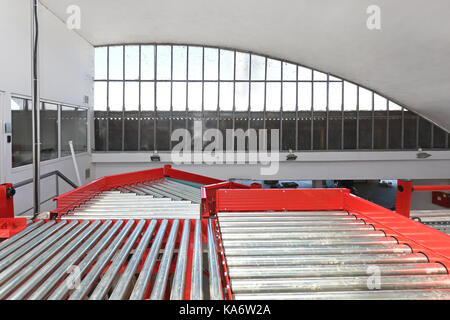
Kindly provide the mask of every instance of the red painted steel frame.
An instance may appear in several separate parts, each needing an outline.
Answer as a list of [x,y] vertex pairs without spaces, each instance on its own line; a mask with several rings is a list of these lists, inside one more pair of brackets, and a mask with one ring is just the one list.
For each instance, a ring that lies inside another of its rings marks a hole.
[[8,183],[0,185],[0,239],[4,239],[9,238],[26,228],[26,218],[15,218],[14,213],[14,207],[13,198],[7,198],[7,190],[13,186],[12,184]]
[[187,181],[202,184],[212,184],[224,181],[174,169],[169,164],[161,168],[152,169],[116,175],[106,176],[54,198],[53,200],[57,202],[57,209],[51,212],[54,215],[60,216],[66,214],[78,206],[92,198],[103,191],[106,191],[115,188],[151,180],[161,179],[165,177]]
[[395,237],[400,243],[404,243],[410,246],[414,252],[420,252],[426,255],[430,262],[440,262],[450,271],[450,236],[427,226],[353,195],[346,189],[328,189],[276,190],[267,189],[263,190],[217,190],[216,210],[224,212],[243,211],[281,211],[344,210],[360,218],[373,225],[377,230],[381,230],[389,236]]
[[410,213],[411,199],[412,192],[420,192],[443,191],[450,191],[450,185],[425,185],[413,186],[411,181],[398,180],[397,186],[396,209],[397,213],[408,218],[410,217]]
[[201,217],[206,218],[212,216],[216,214],[216,192],[220,189],[250,189],[251,187],[242,184],[231,182],[221,182],[205,186],[201,188]]

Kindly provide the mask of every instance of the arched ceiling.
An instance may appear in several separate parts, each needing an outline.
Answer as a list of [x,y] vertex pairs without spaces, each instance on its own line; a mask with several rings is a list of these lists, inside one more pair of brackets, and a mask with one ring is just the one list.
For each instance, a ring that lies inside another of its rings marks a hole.
[[[287,60],[321,70],[365,86],[420,114],[450,131],[450,20],[448,16],[450,5],[449,0],[338,0],[188,0],[39,0],[44,5],[62,20],[68,18],[67,7],[74,4],[80,7],[82,15],[81,28],[77,32],[94,46],[107,44],[128,43],[166,43],[199,44],[240,49]],[[368,5],[379,5],[381,12],[381,30],[369,30],[365,24],[369,16],[366,12]]]

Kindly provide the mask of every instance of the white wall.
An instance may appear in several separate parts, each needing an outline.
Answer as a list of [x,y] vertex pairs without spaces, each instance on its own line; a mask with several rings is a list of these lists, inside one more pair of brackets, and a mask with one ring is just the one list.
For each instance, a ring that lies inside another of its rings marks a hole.
[[[80,106],[91,107],[93,99],[94,47],[76,33],[68,29],[63,22],[40,4],[39,11],[39,43],[40,95],[41,99]],[[32,169],[30,165],[12,169],[11,164],[11,144],[5,144],[4,124],[11,121],[10,108],[10,95],[16,95],[27,97],[31,97],[31,57],[30,22],[31,18],[30,1],[26,0],[1,0],[0,21],[0,37],[1,41],[0,60],[0,91],[4,92],[3,97],[0,101],[0,123],[1,127],[0,134],[1,141],[0,146],[0,183],[7,182],[15,183],[26,180],[32,177]],[[58,159],[46,161],[41,164],[41,174],[58,170],[76,183],[75,170],[70,156]],[[16,214],[32,206],[32,184],[18,189],[14,200]],[[55,177],[41,180],[41,202],[56,194]],[[91,167],[91,157],[89,152],[77,156],[82,182],[87,182],[84,178],[85,170]],[[60,193],[70,191],[70,187],[60,180],[59,187]],[[48,202],[42,206],[42,212],[53,208],[54,203]],[[89,104],[84,103],[84,96],[89,96]]]
[[[428,151],[432,156],[427,159],[417,159],[414,151],[374,152],[353,151],[355,152],[310,152],[296,153],[298,157],[296,161],[281,161],[279,170],[274,176],[265,176],[261,174],[259,165],[245,164],[232,164],[206,165],[190,164],[175,166],[180,169],[225,180],[230,178],[243,179],[283,180],[283,179],[306,180],[346,179],[360,180],[379,179],[431,179],[450,178],[450,151]],[[170,162],[170,153],[160,152],[161,162],[150,162],[151,153],[117,152],[100,153],[92,153],[92,160],[95,167],[95,177],[113,174],[159,167]],[[279,159],[286,159],[286,153],[282,153]]]

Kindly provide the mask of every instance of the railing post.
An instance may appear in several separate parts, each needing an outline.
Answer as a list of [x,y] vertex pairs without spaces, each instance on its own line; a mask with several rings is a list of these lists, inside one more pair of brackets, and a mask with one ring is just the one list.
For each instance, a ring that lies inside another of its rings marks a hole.
[[410,216],[411,198],[412,190],[413,190],[411,181],[403,180],[398,180],[397,185],[396,208],[396,212],[399,214],[409,218]]

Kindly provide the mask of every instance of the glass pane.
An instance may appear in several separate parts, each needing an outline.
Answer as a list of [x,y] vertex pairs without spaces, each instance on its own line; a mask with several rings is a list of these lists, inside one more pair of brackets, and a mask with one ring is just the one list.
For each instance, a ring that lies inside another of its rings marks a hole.
[[236,97],[235,96],[236,111],[247,111],[249,107],[249,83],[247,82],[243,82],[239,83],[236,83],[235,91]]
[[155,75],[154,64],[154,46],[142,46],[141,49],[141,79],[144,80],[154,80]]
[[296,90],[297,86],[296,83],[283,83],[283,111],[295,111],[296,109]]
[[138,149],[138,125],[139,127],[138,115],[130,112],[125,118],[124,121],[124,150],[127,151],[137,151]]
[[360,87],[359,88],[359,110],[366,111],[371,111],[372,109],[372,92],[364,88]]
[[392,102],[389,102],[389,149],[401,149],[402,140],[402,109],[403,108]]
[[154,104],[155,104],[154,99],[154,86],[155,86],[154,82],[142,82],[141,85],[141,110],[144,111],[151,111],[155,109]]
[[419,125],[419,147],[422,148],[431,148],[431,133],[432,127],[431,123],[426,120],[422,118],[420,118]]
[[63,106],[61,108],[61,152],[62,156],[66,156],[70,155],[69,141],[73,141],[73,146],[76,153],[85,152],[87,151],[87,110],[82,108],[75,108]]
[[265,80],[265,58],[261,56],[253,55],[251,57],[251,80]]
[[159,82],[157,84],[157,90],[156,94],[157,100],[156,110],[161,111],[169,111],[170,109],[171,95],[171,88],[170,83],[162,82],[163,83]]
[[216,82],[209,82],[204,84],[204,110],[211,111],[217,110],[218,100],[218,83]]
[[157,128],[156,139],[157,137],[156,145],[156,149],[159,151],[169,151],[170,149],[170,119],[168,118],[161,118],[157,120]]
[[417,143],[417,116],[413,113],[409,111],[405,110],[404,115],[404,148],[407,149],[412,149],[416,150],[418,148]]
[[349,110],[349,111],[353,110],[357,110],[357,86],[351,83],[344,81],[344,110]]
[[372,111],[362,110],[360,110],[359,115],[359,148],[362,149],[371,149],[372,147]]
[[218,71],[219,67],[218,62],[218,54],[219,50],[217,49],[209,48],[205,48],[204,51],[204,76],[205,80],[218,80]]
[[109,110],[112,111],[122,111],[123,103],[123,82],[109,82]]
[[187,66],[187,47],[185,46],[174,46],[173,49],[173,79],[176,80],[186,80]]
[[157,79],[160,80],[170,80],[171,78],[171,47],[169,46],[157,46]]
[[123,80],[123,46],[113,46],[109,47],[109,79],[112,80]]
[[153,151],[154,149],[154,127],[155,129],[154,122],[155,122],[153,117],[148,116],[144,113],[141,117],[141,143],[140,150],[143,151]]
[[327,81],[327,75],[324,73],[318,71],[314,71],[313,77],[314,75],[314,81]]
[[125,46],[125,79],[128,80],[135,80],[139,79],[139,46],[134,45],[132,46]]
[[282,122],[282,150],[288,151],[289,150],[296,150],[296,125],[295,114],[293,114],[289,116],[285,114],[283,119]]
[[109,130],[108,134],[109,141],[108,150],[111,151],[122,151],[122,145],[123,123],[123,118],[121,118],[122,114],[121,113],[113,114],[110,113],[109,124]]
[[317,111],[319,112],[314,112],[314,120],[313,125],[314,133],[314,150],[325,150],[326,148],[327,137],[326,132],[326,112],[322,111]]
[[312,102],[312,86],[311,82],[305,82],[301,83],[298,83],[298,98],[299,110],[311,110]]
[[266,86],[267,91],[266,98],[266,111],[280,111],[281,107],[281,83],[277,82],[279,83],[267,83],[267,88]]
[[331,110],[330,112],[329,110],[329,137],[328,135],[329,142],[328,149],[331,150],[340,150],[342,146],[341,144],[342,130],[342,115],[341,111],[335,111]]
[[327,86],[326,82],[320,82],[322,83],[315,82],[314,85],[314,110],[317,111],[325,111],[327,108]]
[[173,90],[172,100],[173,108],[174,111],[185,111],[186,109],[186,87],[187,83],[185,82],[175,82],[174,81],[172,90]]
[[267,58],[267,80],[281,80],[281,61],[275,60],[269,58],[268,60]]
[[264,83],[251,83],[251,108],[250,106],[251,111],[263,111],[264,109],[264,91],[265,93]]
[[189,83],[188,94],[188,110],[193,111],[201,111],[202,109],[202,83]]
[[100,111],[106,111],[107,109],[107,82],[94,82],[94,109]]
[[[26,100],[18,98],[11,98],[12,134],[12,167],[18,167],[32,163],[32,118],[31,103]],[[26,106],[29,102],[30,107]]]
[[374,148],[377,149],[386,149],[387,147],[387,111],[383,111],[385,110],[386,110],[386,105],[384,110],[379,109],[374,111]]
[[387,110],[387,102],[386,98],[382,97],[379,95],[375,93],[374,96],[374,110]]
[[128,111],[135,110],[139,110],[139,83],[137,82],[126,82],[125,85],[125,110]]
[[220,79],[223,80],[233,80],[234,78],[234,53],[233,51],[225,50],[220,50]]
[[[43,161],[57,158],[58,156],[58,106],[54,104],[45,103],[41,104],[40,119],[40,128],[41,150],[41,161]],[[62,130],[67,130],[67,128],[62,128]],[[71,123],[70,126],[74,126]]]
[[298,127],[298,136],[299,150],[311,150],[311,113],[309,112],[300,112],[299,114]]
[[250,55],[246,53],[242,53],[238,52],[236,54],[236,80],[249,80],[249,63]]
[[107,52],[108,48],[106,47],[97,47],[99,48],[95,48],[95,79],[107,79]]
[[233,110],[233,83],[227,82],[221,82],[220,85],[220,101],[219,106],[220,110],[224,110],[229,111]]
[[311,69],[300,66],[298,66],[298,80],[303,81],[311,81],[312,79],[312,73],[313,71]]
[[202,58],[203,53],[203,49],[200,47],[189,47],[189,80],[202,80],[203,56]]
[[433,131],[434,129],[433,142],[433,147],[436,148],[447,148],[446,141],[447,132],[437,126],[434,126]]
[[95,140],[95,150],[98,151],[106,151],[106,146],[107,126],[107,119],[101,115],[101,112],[94,112]]
[[293,64],[285,62],[283,62],[283,80],[286,81],[296,81],[297,77],[297,73],[296,75],[297,70],[297,66]]
[[342,109],[342,83],[340,82],[330,82],[329,85],[329,110],[332,111],[341,111]]

